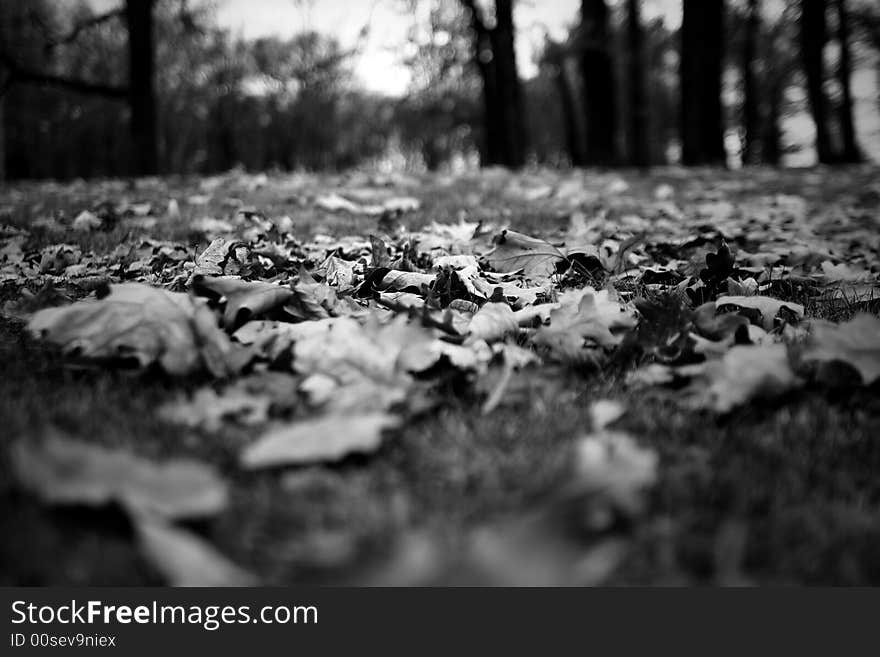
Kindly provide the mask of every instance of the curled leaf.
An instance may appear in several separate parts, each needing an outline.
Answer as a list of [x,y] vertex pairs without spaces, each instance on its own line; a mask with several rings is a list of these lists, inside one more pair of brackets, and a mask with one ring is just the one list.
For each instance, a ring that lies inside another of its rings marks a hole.
[[197,294],[206,294],[225,299],[225,306],[223,318],[223,325],[227,330],[232,331],[241,326],[253,317],[261,315],[288,302],[296,294],[289,288],[260,281],[245,281],[233,278],[218,278],[196,275],[191,283]]

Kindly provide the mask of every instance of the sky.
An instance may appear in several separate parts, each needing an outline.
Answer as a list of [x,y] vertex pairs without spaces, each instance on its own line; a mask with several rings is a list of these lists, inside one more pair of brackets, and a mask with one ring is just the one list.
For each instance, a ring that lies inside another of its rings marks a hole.
[[[357,44],[359,31],[369,23],[370,31],[353,66],[355,74],[366,89],[396,96],[405,93],[409,82],[409,72],[402,62],[402,48],[405,43],[407,30],[415,18],[405,8],[404,0],[216,0],[218,21],[222,26],[246,37],[275,36],[289,37],[306,28],[335,35],[346,48]],[[545,29],[555,38],[563,38],[569,25],[576,22],[580,0],[521,0],[516,3],[515,19],[517,26],[517,55],[520,74],[527,79],[538,71],[533,59],[542,41]],[[646,19],[664,12],[674,23],[681,0],[655,0],[646,5]],[[424,1],[420,4],[424,7],[429,3]]]

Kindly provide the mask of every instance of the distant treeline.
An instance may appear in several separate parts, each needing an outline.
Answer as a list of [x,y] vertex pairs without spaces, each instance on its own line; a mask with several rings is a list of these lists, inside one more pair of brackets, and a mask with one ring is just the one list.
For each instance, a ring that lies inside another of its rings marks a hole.
[[547,37],[536,77],[524,82],[517,68],[512,0],[478,3],[467,0],[399,0],[401,12],[428,3],[430,19],[403,50],[412,74],[411,88],[404,98],[388,98],[359,89],[351,71],[358,45],[348,50],[331,36],[307,31],[289,39],[243,40],[218,27],[209,5],[183,0],[121,0],[118,8],[96,15],[86,2],[29,1],[0,3],[0,178],[63,178],[165,173],[211,173],[240,165],[252,170],[287,169],[336,170],[365,164],[433,169],[471,163],[517,167],[529,163],[584,166],[647,166],[674,160],[689,164],[726,164],[733,149],[741,162],[776,164],[793,145],[786,142],[782,123],[788,114],[808,111],[816,128],[815,148],[820,162],[857,162],[863,157],[854,126],[851,78],[855,65],[876,59],[880,41],[880,8],[865,0],[683,0],[682,28],[673,30],[661,19],[643,20],[644,0],[583,0],[569,37],[560,41]]

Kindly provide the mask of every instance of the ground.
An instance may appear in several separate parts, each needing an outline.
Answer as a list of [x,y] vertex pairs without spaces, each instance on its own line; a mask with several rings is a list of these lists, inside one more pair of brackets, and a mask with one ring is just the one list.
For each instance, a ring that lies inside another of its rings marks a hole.
[[[338,583],[845,584],[880,584],[880,401],[877,384],[858,379],[851,364],[773,395],[754,394],[731,409],[683,402],[682,388],[633,385],[632,373],[656,360],[684,320],[679,317],[714,295],[697,299],[646,283],[643,266],[634,282],[621,274],[639,261],[609,264],[630,235],[648,232],[632,249],[685,276],[679,292],[706,267],[705,257],[728,242],[738,262],[781,268],[785,275],[812,276],[824,293],[793,284],[772,287],[772,297],[804,305],[803,325],[816,317],[842,325],[860,312],[876,316],[880,187],[875,167],[831,170],[758,171],[678,170],[513,174],[497,171],[454,177],[228,175],[212,179],[9,185],[0,196],[7,245],[17,229],[25,263],[64,243],[99,258],[147,238],[182,244],[191,259],[205,250],[218,229],[201,221],[208,216],[230,223],[219,233],[238,238],[253,213],[273,223],[288,215],[290,238],[300,245],[315,243],[315,236],[384,235],[393,257],[404,234],[438,223],[481,222],[489,237],[505,227],[561,245],[578,223],[602,217],[601,238],[613,240],[603,267],[553,276],[555,288],[612,285],[627,305],[640,300],[638,326],[595,367],[547,354],[540,370],[522,369],[494,410],[483,412],[487,389],[463,382],[455,370],[430,379],[431,403],[406,413],[406,421],[374,451],[324,463],[252,470],[241,467],[240,454],[261,429],[228,421],[215,430],[180,426],[156,412],[163,404],[217,383],[205,371],[173,375],[154,367],[134,371],[110,366],[87,367],[26,328],[33,311],[90,295],[94,286],[65,277],[64,267],[4,277],[0,329],[2,450],[0,457],[0,585],[162,584],[170,579],[137,545],[135,521],[123,504],[52,504],[19,481],[11,446],[58,434],[160,461],[188,456],[215,467],[230,489],[228,505],[211,517],[179,523],[261,583]],[[612,399],[626,410],[612,426],[657,458],[655,473],[634,510],[623,512],[602,495],[567,494],[575,446],[596,430],[593,402]],[[403,196],[416,198],[421,206],[388,213],[365,207]],[[72,220],[89,208],[100,221],[90,230],[74,230]],[[859,275],[820,277],[822,262],[849,267]],[[610,512],[611,521],[571,520],[573,513]],[[362,205],[339,208],[325,200],[332,191]],[[121,269],[100,269],[114,283],[126,278]],[[321,263],[308,253],[298,258],[313,269]],[[6,264],[18,262],[12,251],[3,251]],[[668,240],[656,238],[668,223]]]

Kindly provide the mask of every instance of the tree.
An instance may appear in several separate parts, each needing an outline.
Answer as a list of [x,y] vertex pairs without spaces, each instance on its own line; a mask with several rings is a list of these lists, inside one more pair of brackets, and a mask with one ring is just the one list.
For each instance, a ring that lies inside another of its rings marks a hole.
[[[85,32],[107,22],[122,18],[127,28],[128,85],[120,86],[82,79],[35,69],[21,62],[9,51],[0,48],[0,60],[10,79],[10,85],[14,83],[53,87],[78,93],[116,99],[127,99],[131,115],[130,124],[133,150],[131,172],[137,175],[150,175],[158,172],[158,150],[154,60],[155,56],[154,37],[154,0],[126,0],[122,6],[77,22],[69,33],[49,39],[43,48],[48,51],[73,43]],[[185,15],[185,2],[181,6],[181,16]]]
[[645,81],[644,42],[644,34],[641,21],[639,0],[627,0],[628,87],[629,95],[628,119],[629,151],[630,163],[635,166],[644,167],[650,165],[650,156],[647,138],[648,132],[648,112]]
[[761,30],[760,5],[758,0],[748,0],[742,52],[743,103],[742,120],[744,134],[742,159],[744,164],[754,164],[758,162],[760,157],[759,146],[760,142],[759,127],[761,120],[759,105],[758,86],[755,69],[756,63],[756,41]]
[[545,46],[541,61],[544,68],[552,79],[558,95],[563,122],[565,141],[565,147],[571,166],[580,167],[586,165],[586,157],[584,151],[584,138],[577,100],[577,93],[568,71],[570,48],[553,41],[548,34],[545,38]]
[[581,50],[581,72],[583,84],[585,112],[586,163],[598,165],[609,165],[618,162],[616,143],[616,93],[611,46],[609,19],[610,13],[605,0],[581,0],[581,22],[579,38]]
[[474,33],[473,46],[473,59],[479,71],[483,86],[484,120],[485,142],[482,154],[482,164],[487,165],[499,165],[515,168],[521,167],[525,163],[526,149],[526,137],[523,95],[516,62],[515,37],[513,18],[513,0],[494,0],[494,21],[486,20],[475,0],[460,0],[470,14],[471,26]]
[[686,165],[723,164],[726,160],[722,100],[721,96],[724,49],[724,0],[683,0],[683,16],[681,30],[680,84],[682,161]]
[[126,0],[124,8],[124,16],[128,34],[128,46],[129,82],[128,87],[131,116],[131,131],[134,150],[133,157],[133,173],[137,175],[150,175],[158,173],[158,155],[157,122],[155,83],[154,0]]
[[827,101],[824,90],[825,77],[824,48],[828,40],[826,18],[827,0],[801,0],[800,37],[800,52],[802,65],[806,78],[808,99],[810,110],[816,130],[816,146],[817,156],[820,163],[833,163],[835,159],[831,139]]
[[845,0],[836,0],[837,20],[837,33],[840,51],[837,73],[838,82],[841,89],[841,99],[838,109],[838,119],[840,123],[842,136],[842,150],[837,159],[842,162],[852,163],[861,161],[861,153],[856,141],[853,113],[853,101],[851,88],[852,60],[851,54],[850,21]]

